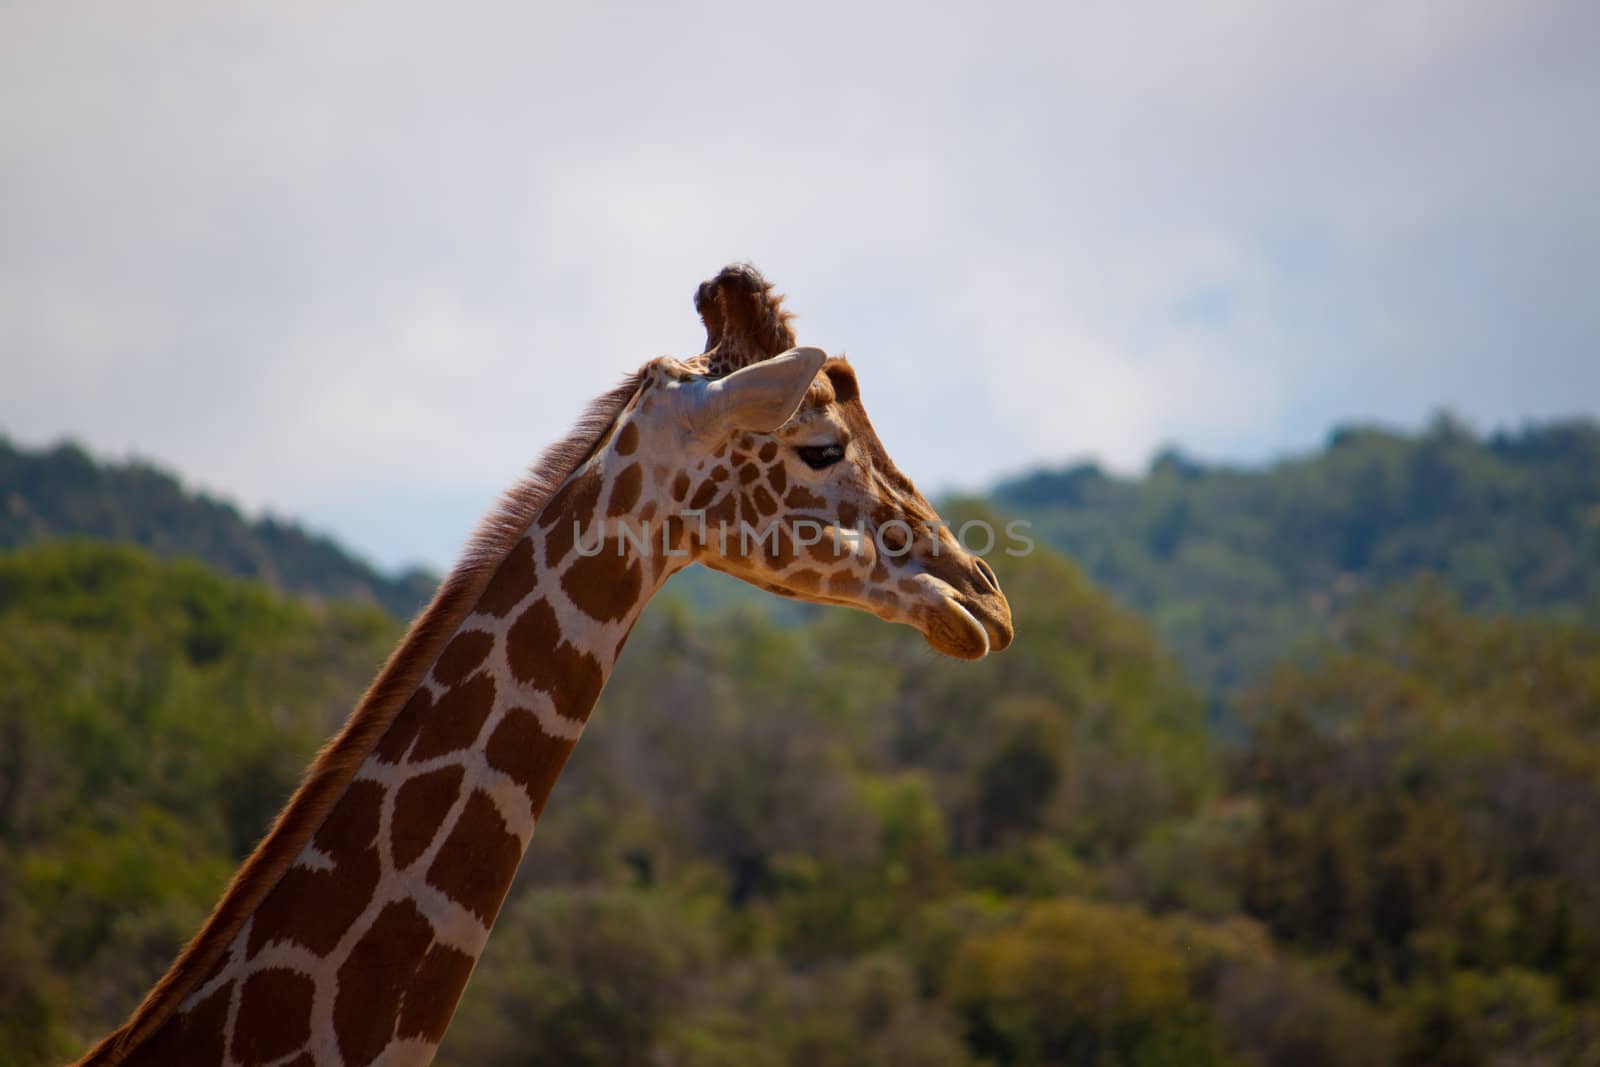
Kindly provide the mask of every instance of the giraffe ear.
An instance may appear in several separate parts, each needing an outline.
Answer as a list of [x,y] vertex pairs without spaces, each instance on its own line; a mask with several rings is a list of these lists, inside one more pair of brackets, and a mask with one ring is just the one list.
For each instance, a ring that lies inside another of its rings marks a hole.
[[690,401],[689,420],[696,433],[703,436],[720,435],[733,429],[764,433],[773,431],[785,424],[796,411],[826,359],[826,352],[814,347],[798,347],[742,368],[722,378],[703,382]]

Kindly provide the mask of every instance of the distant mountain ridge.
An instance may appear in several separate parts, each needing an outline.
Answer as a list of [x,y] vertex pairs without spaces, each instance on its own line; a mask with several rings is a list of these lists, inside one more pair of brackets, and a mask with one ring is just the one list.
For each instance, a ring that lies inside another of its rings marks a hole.
[[1426,577],[1439,583],[1471,610],[1547,613],[1600,622],[1600,423],[1586,417],[1529,424],[1518,431],[1479,436],[1450,415],[1440,415],[1419,435],[1370,426],[1339,427],[1320,451],[1248,469],[1195,462],[1173,448],[1160,454],[1142,478],[1119,478],[1090,463],[1038,471],[998,484],[992,498],[1001,508],[1033,520],[1035,536],[1075,557],[1092,578],[1148,617],[1195,677],[1221,692],[1253,678],[1304,639],[1325,634],[1353,598]]
[[260,580],[283,591],[306,596],[373,602],[400,618],[408,618],[430,597],[438,579],[420,569],[391,577],[328,538],[308,531],[298,524],[269,517],[250,521],[231,503],[187,488],[176,476],[143,461],[120,463],[101,461],[73,442],[39,450],[22,449],[0,434],[0,549],[11,549],[51,539],[84,538],[137,544],[164,558],[194,557],[227,574]]

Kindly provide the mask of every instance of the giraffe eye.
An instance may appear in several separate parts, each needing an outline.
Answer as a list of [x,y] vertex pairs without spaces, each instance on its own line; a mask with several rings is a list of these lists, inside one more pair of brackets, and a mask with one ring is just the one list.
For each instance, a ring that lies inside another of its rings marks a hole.
[[820,470],[828,467],[836,463],[844,457],[845,450],[842,444],[832,444],[796,447],[796,452],[805,463],[813,469]]

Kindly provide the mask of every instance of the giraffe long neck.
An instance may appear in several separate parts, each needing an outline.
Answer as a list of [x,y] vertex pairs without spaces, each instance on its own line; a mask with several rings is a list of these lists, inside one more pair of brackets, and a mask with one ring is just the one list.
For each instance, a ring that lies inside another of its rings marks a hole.
[[[217,963],[166,1022],[121,1062],[128,1064],[188,1063],[321,1065],[424,1064],[432,1059],[530,840],[536,822],[637,616],[680,558],[659,532],[647,549],[614,533],[640,496],[638,463],[618,463],[599,454],[572,476],[507,555],[415,691],[365,758],[337,803],[233,938]],[[594,531],[613,533],[594,555]]]

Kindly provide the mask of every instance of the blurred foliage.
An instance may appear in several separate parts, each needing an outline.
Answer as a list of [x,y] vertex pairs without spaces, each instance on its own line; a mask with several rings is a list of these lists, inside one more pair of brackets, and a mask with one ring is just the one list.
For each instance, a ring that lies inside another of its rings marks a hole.
[[1447,594],[1428,589],[1364,606],[1339,644],[1310,665],[1280,669],[1246,702],[1255,737],[1238,761],[1237,786],[1260,800],[1256,830],[1244,853],[1240,887],[1244,909],[1267,925],[1279,941],[1318,959],[1349,988],[1400,1011],[1411,1063],[1477,1063],[1502,1042],[1509,1062],[1600,1062],[1600,761],[1600,631],[1554,621],[1475,617],[1462,613]]
[[1600,624],[1600,426],[1589,420],[1556,421],[1480,438],[1446,414],[1417,437],[1366,426],[1335,430],[1319,453],[1257,470],[1199,464],[1172,448],[1160,454],[1142,479],[1115,478],[1091,463],[1038,472],[999,485],[996,503],[1033,521],[1034,535],[1079,560],[1093,579],[1148,617],[1195,678],[1217,691],[1233,692],[1307,639],[1320,638],[1358,595],[1433,574],[1474,610],[1559,612]]
[[[842,610],[774,617],[667,593],[646,612],[557,790],[438,1060],[454,1067],[535,1062],[713,1067],[1018,1067],[1046,1065],[1600,1065],[1600,641],[1587,585],[1566,600],[1519,578],[1505,603],[1464,590],[1455,573],[1381,592],[1366,577],[1317,615],[1320,639],[1252,675],[1227,709],[1238,732],[1220,744],[1207,723],[1207,704],[1147,624],[1052,551],[990,559],[1010,594],[1020,638],[1008,652],[973,665],[937,658],[915,632]],[[163,563],[137,550],[77,542],[0,554],[0,1062],[26,1067],[65,1060],[124,1015],[171,959],[399,636],[399,624],[376,609],[296,600],[189,562]],[[1455,558],[1450,508],[1424,552]],[[1169,458],[1149,480],[1214,478]],[[1358,436],[1333,448],[1413,449],[1417,443]],[[1195,611],[1252,610],[1215,591]],[[1570,581],[1589,581],[1572,555],[1548,562]],[[1553,616],[1477,612],[1482,607],[1559,608]],[[946,510],[954,522],[989,514],[971,503]],[[1512,446],[1455,441],[1463,455]],[[1558,520],[1572,484],[1549,493]]]
[[203,919],[238,861],[248,854],[294,786],[311,753],[339,723],[399,635],[400,627],[376,608],[286,602],[264,587],[228,580],[194,563],[161,564],[132,548],[56,543],[0,557],[0,974],[0,1062],[24,1064],[59,1061],[133,1006]]

